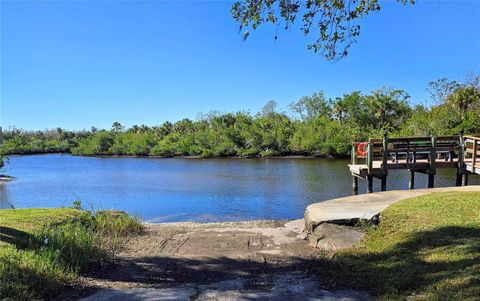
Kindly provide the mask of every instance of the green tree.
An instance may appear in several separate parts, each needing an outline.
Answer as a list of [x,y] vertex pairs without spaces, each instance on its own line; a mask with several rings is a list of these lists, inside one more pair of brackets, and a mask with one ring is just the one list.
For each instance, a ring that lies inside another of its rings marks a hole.
[[[331,60],[341,58],[347,55],[350,47],[355,42],[360,33],[360,25],[356,22],[371,13],[381,10],[381,0],[332,0],[328,1],[308,0],[243,0],[234,3],[231,10],[233,17],[240,25],[240,29],[243,33],[244,39],[248,38],[250,30],[254,30],[263,24],[269,23],[288,30],[297,25],[297,19],[300,19],[300,29],[306,37],[312,31],[320,34],[312,43],[308,44],[307,48],[323,55],[326,59]],[[397,0],[400,4],[414,3],[414,0]]]
[[173,156],[196,155],[204,157],[241,156],[264,156],[298,154],[342,157],[348,155],[353,141],[363,141],[370,137],[381,137],[383,129],[387,129],[391,136],[408,135],[449,135],[458,134],[463,128],[467,134],[480,134],[480,101],[478,93],[480,89],[480,77],[473,75],[463,82],[459,82],[442,79],[428,86],[435,87],[436,98],[444,100],[436,102],[433,106],[419,105],[412,108],[408,102],[408,94],[403,91],[390,88],[383,88],[366,95],[356,91],[344,95],[333,100],[327,99],[321,91],[301,98],[289,106],[297,118],[292,118],[286,113],[278,111],[276,102],[270,100],[254,117],[247,112],[225,113],[214,111],[201,116],[195,121],[184,119],[174,123],[166,122],[159,126],[134,125],[125,132],[120,123],[114,123],[112,130],[68,131],[60,128],[42,131],[29,131],[13,128],[4,132],[4,140],[0,155],[61,152],[70,152],[77,155],[140,155]]
[[316,118],[320,116],[325,116],[330,115],[331,111],[332,111],[330,103],[326,99],[322,90],[311,95],[302,97],[301,99],[294,103],[290,104],[290,108],[297,114],[299,115],[302,120],[306,120]]
[[471,86],[457,88],[457,89],[446,98],[446,103],[452,107],[460,111],[462,120],[464,120],[468,110],[474,106],[480,104],[480,91],[477,87]]
[[333,104],[333,116],[341,122],[341,123],[364,128],[370,125],[370,117],[368,113],[368,98],[358,91],[355,91],[348,94],[345,94],[341,97],[337,97]]
[[118,133],[123,131],[124,127],[118,122],[114,122],[112,126],[112,130],[114,133]]
[[432,99],[436,104],[440,104],[445,103],[450,94],[462,86],[460,83],[454,80],[450,80],[446,78],[442,78],[435,81],[429,82],[426,90],[430,95]]
[[410,116],[410,109],[407,100],[410,96],[404,91],[385,87],[381,89],[373,91],[371,96],[368,97],[368,105],[375,118],[375,123],[371,126],[383,129],[387,127],[398,127]]

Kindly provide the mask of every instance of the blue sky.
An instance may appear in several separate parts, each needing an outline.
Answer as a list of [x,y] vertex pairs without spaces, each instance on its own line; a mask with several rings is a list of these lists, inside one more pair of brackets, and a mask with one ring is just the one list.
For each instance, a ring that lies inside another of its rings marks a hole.
[[275,28],[265,27],[252,33],[245,43],[238,32],[238,26],[228,13],[233,2],[93,1],[1,1],[1,123],[3,127],[15,126],[28,129],[58,128],[81,129],[93,126],[109,128],[115,120],[127,126],[135,124],[156,125],[168,120],[175,121],[185,117],[195,119],[199,112],[244,110],[256,113],[268,100],[278,101],[281,110],[286,110],[291,102],[321,89],[330,98],[355,90],[367,92],[386,85],[404,89],[412,96],[411,101],[423,103],[428,98],[425,89],[428,82],[443,77],[462,79],[469,70],[480,74],[480,1],[419,1],[414,5],[405,7],[392,1],[384,3],[382,11],[361,21],[362,31],[357,44],[352,46],[349,57],[337,62],[330,62],[306,49],[306,45],[313,37],[305,38],[298,29],[280,33],[277,41],[273,40]]

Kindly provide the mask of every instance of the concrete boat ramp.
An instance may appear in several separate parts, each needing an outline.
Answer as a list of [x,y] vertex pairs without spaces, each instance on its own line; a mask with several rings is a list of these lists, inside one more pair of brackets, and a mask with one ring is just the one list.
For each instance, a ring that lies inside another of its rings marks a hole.
[[382,211],[392,204],[402,200],[432,193],[459,192],[480,192],[480,186],[474,186],[452,187],[409,190],[397,190],[366,194],[334,199],[310,205],[306,208],[305,215],[305,227],[307,233],[312,233],[316,227],[324,223],[341,224],[349,224],[361,220],[366,220],[368,221],[376,219],[381,211]]
[[364,234],[358,228],[342,226],[361,220],[373,220],[388,206],[401,200],[431,193],[442,193],[454,191],[469,192],[480,192],[480,185],[459,187],[380,192],[330,200],[308,206],[305,213],[305,218],[288,222],[274,221],[259,221],[204,224],[190,223],[152,224],[146,226],[147,234],[132,239],[118,257],[118,263],[113,270],[101,271],[84,279],[87,286],[98,292],[81,301],[140,300],[280,300],[356,301],[373,299],[365,292],[349,290],[328,291],[321,287],[314,274],[308,273],[310,266],[318,256],[326,256],[360,241]]

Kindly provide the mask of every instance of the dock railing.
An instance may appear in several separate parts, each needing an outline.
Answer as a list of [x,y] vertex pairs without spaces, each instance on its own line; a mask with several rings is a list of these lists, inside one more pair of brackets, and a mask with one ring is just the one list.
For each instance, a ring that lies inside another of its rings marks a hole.
[[466,164],[466,167],[470,172],[475,173],[480,173],[480,137],[470,136],[465,136],[464,138],[465,150],[465,160],[472,161]]
[[[438,137],[412,137],[396,138],[370,139],[367,144],[367,151],[365,156],[358,152],[358,148],[360,144],[366,142],[354,142],[352,145],[352,164],[359,164],[363,158],[365,163],[369,167],[369,171],[372,171],[374,161],[381,161],[380,168],[384,171],[391,169],[397,169],[394,163],[405,165],[414,165],[420,157],[427,157],[428,161],[434,165],[437,159],[441,159],[452,162],[454,158],[459,156],[460,150],[460,136],[440,136]],[[477,145],[479,141],[477,138]],[[390,160],[392,163],[388,163]]]
[[[460,185],[462,175],[464,174],[464,141],[462,135],[442,136],[404,137],[390,138],[385,134],[383,139],[369,139],[368,142],[354,142],[352,145],[352,161],[350,169],[354,177],[353,188],[356,194],[358,180],[355,178],[362,178],[368,181],[367,191],[371,193],[372,189],[373,176],[382,180],[381,191],[386,190],[386,178],[388,174],[388,170],[397,169],[408,169],[410,172],[410,182],[409,187],[413,189],[414,183],[414,173],[417,172],[423,173],[428,175],[428,180],[427,187],[434,187],[434,177],[437,168],[457,168],[457,185]],[[478,157],[480,152],[480,138],[467,136],[465,141],[470,141],[465,144],[469,147],[467,152],[475,154],[477,165],[480,160]]]

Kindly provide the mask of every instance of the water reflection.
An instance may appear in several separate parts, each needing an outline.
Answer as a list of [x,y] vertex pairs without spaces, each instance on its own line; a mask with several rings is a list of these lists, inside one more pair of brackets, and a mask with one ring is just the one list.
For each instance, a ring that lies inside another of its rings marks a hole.
[[[346,160],[278,159],[219,159],[205,160],[183,159],[112,158],[74,157],[69,155],[40,155],[36,156],[12,156],[5,172],[16,177],[16,181],[6,184],[0,184],[0,208],[17,207],[47,207],[70,206],[74,200],[80,199],[87,209],[112,208],[123,210],[140,215],[147,220],[154,222],[177,221],[216,221],[258,219],[279,219],[298,218],[302,216],[306,205],[324,200],[351,194],[351,179]],[[391,171],[388,177],[387,189],[406,189],[408,185],[408,171]],[[435,179],[437,187],[455,185],[455,170],[439,170]],[[427,179],[424,175],[416,174],[416,187],[425,187]],[[367,190],[364,181],[360,181],[359,191],[363,193]],[[480,184],[480,178],[471,176],[470,184]],[[379,190],[379,184],[376,180],[374,190]]]
[[14,208],[14,206],[10,203],[8,193],[8,185],[5,184],[7,183],[0,183],[0,209],[4,209],[9,208],[7,209]]

